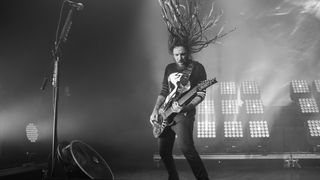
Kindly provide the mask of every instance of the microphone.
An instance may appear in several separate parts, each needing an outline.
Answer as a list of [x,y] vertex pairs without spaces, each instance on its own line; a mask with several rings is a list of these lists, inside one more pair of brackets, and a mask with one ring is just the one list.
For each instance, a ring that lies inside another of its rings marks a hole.
[[73,7],[77,9],[78,11],[83,9],[84,7],[85,6],[81,3],[77,3],[69,0],[65,0],[65,2],[67,2]]

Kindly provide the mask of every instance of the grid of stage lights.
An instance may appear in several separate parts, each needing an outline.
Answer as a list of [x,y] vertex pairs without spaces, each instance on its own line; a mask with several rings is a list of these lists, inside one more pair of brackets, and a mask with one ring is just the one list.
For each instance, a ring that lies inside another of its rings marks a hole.
[[39,135],[38,133],[38,129],[34,123],[29,123],[26,127],[26,135],[29,141],[33,143],[37,141]]
[[320,93],[320,80],[314,80],[314,83],[316,88],[316,92]]
[[292,80],[291,84],[292,82],[293,93],[308,93],[310,92],[308,84],[309,83],[305,80]]
[[220,85],[220,91],[221,95],[236,95],[236,87],[235,82],[221,82]]
[[315,137],[319,137],[320,135],[320,120],[309,120],[307,121],[310,134],[310,136]]
[[267,121],[249,121],[250,135],[253,138],[265,138],[269,137],[269,133]]
[[206,100],[206,99],[200,103],[197,107],[197,110],[198,114],[214,114],[215,109],[214,108],[214,101],[212,100]]
[[259,94],[259,92],[258,83],[254,81],[245,81],[241,83],[241,90],[243,94]]
[[222,105],[222,114],[238,114],[238,101],[236,100],[223,100],[221,101]]
[[198,110],[197,117],[197,137],[200,138],[215,138],[216,136],[215,128],[214,113],[214,101],[212,100],[205,100],[197,106],[197,112]]
[[197,137],[200,138],[215,138],[216,136],[215,125],[215,121],[198,121],[197,126]]
[[256,99],[252,100],[245,100],[246,113],[249,114],[262,114],[263,112],[263,104],[261,99]]
[[243,137],[243,130],[241,121],[225,121],[224,124],[224,136],[227,138],[239,138]]
[[299,103],[301,110],[302,113],[319,113],[319,111],[318,107],[316,103],[316,100],[313,98],[300,98],[299,101]]

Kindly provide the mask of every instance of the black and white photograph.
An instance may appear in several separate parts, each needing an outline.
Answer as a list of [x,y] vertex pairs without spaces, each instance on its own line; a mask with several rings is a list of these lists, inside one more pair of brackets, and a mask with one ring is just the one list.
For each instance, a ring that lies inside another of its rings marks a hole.
[[3,0],[0,6],[0,179],[43,180],[68,180],[93,179],[116,180],[318,180],[320,176],[320,0],[33,0],[23,1]]

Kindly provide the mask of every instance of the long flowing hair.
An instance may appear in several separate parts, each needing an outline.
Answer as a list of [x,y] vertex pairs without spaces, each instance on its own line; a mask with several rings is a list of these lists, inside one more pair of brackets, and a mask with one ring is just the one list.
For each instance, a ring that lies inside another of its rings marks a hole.
[[[223,14],[223,10],[219,10],[218,13],[215,13],[215,4],[216,3],[212,2],[210,11],[205,15],[200,14],[200,10],[201,0],[158,0],[161,7],[162,13],[162,17],[167,27],[169,33],[169,37],[168,42],[169,52],[171,52],[174,47],[178,45],[184,46],[189,54],[197,53],[210,44],[214,44],[219,39],[236,29],[234,29],[226,33],[223,33],[224,27],[219,23]],[[206,37],[205,33],[210,30],[214,29],[216,33],[213,37],[209,38]]]

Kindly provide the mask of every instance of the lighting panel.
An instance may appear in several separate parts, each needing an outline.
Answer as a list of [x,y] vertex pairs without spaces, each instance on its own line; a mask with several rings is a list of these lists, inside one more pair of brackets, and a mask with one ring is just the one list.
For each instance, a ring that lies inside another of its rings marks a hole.
[[314,80],[314,82],[315,88],[317,93],[320,93],[320,80]]
[[308,84],[309,83],[305,80],[292,80],[291,82],[293,90],[293,93],[309,93],[310,91]]
[[320,120],[309,120],[307,121],[308,125],[309,132],[311,137],[320,137]]
[[227,138],[241,138],[243,137],[243,133],[242,122],[240,121],[225,121],[224,124],[224,136]]
[[262,114],[264,112],[263,108],[263,104],[261,99],[254,99],[252,100],[245,100],[246,113],[249,114]]
[[319,110],[315,99],[313,98],[300,98],[299,101],[300,109],[302,113],[319,113]]
[[204,101],[200,103],[197,107],[197,138],[215,138],[216,136],[215,126],[214,107],[214,101],[212,100],[207,100],[205,99]]
[[29,123],[26,127],[26,135],[29,141],[33,143],[35,143],[37,140],[39,136],[38,131],[38,130],[37,126],[33,123]]
[[249,121],[250,135],[251,138],[267,138],[269,137],[269,133],[267,121]]
[[237,114],[239,113],[238,102],[237,100],[223,100],[221,101],[222,107],[222,114]]
[[222,82],[218,83],[220,84],[220,91],[221,95],[236,95],[236,91],[237,93],[235,82]]
[[248,95],[251,94],[255,95],[259,94],[259,92],[258,83],[255,81],[245,81],[241,83],[241,90],[242,94]]
[[215,121],[198,121],[197,124],[197,138],[214,138],[216,137],[216,133],[215,128],[216,128]]

